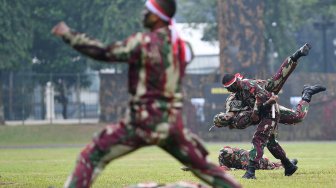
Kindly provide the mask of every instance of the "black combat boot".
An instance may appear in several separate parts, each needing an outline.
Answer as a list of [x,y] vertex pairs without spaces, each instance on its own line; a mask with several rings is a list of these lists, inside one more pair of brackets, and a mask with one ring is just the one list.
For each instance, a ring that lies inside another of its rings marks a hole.
[[310,48],[311,50],[311,45],[307,43],[304,45],[299,49],[291,56],[290,57],[292,60],[296,62],[299,58],[303,56],[307,56],[309,53]]
[[293,164],[287,157],[285,160],[281,160],[281,162],[283,166],[285,169],[285,176],[290,176],[295,173],[298,168],[295,164]]
[[308,85],[304,85],[304,87],[302,93],[302,100],[304,100],[308,102],[312,101],[311,100],[312,95],[313,95],[326,90],[327,89],[323,86],[319,85],[310,86]]
[[248,168],[246,172],[242,177],[242,178],[247,179],[256,179],[255,172],[256,167],[255,166],[255,162],[249,162]]

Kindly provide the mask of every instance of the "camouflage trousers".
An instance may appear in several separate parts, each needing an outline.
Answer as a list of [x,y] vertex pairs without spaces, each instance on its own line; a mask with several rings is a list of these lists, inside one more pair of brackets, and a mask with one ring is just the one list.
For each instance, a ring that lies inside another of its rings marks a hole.
[[[219,157],[218,156],[220,166],[229,168],[242,169],[246,170],[248,168],[249,160],[249,152],[250,151],[239,148],[232,148],[228,146],[225,146],[224,148],[220,150]],[[263,156],[256,165],[256,169],[266,170],[270,170],[282,168],[282,164],[279,162],[271,162],[267,157]]]
[[[276,105],[277,107],[275,114],[276,114],[275,118],[270,117],[271,111],[269,111],[267,115],[262,115],[261,120],[257,126],[257,129],[253,136],[252,141],[252,148],[249,154],[250,164],[258,164],[262,157],[264,148],[266,146],[272,155],[277,159],[283,160],[287,158],[284,150],[279,144],[276,139],[277,130],[278,123],[294,124],[302,121],[306,115],[308,110],[309,105],[306,101],[301,101],[295,110],[288,109],[282,106]],[[279,93],[287,79],[294,70],[298,63],[290,59],[292,58],[287,58],[282,64],[274,76],[266,81],[266,83],[260,83],[265,85],[266,90],[275,94]]]
[[69,177],[64,187],[73,187],[80,188],[89,187],[98,175],[105,167],[108,163],[117,158],[130,153],[142,147],[156,145],[170,154],[186,166],[190,167],[191,171],[198,177],[214,187],[240,187],[240,184],[235,181],[230,175],[226,173],[219,167],[214,164],[207,161],[205,157],[209,154],[199,139],[194,134],[183,128],[181,110],[177,109],[172,109],[163,111],[149,106],[143,110],[143,107],[133,107],[133,112],[128,116],[129,118],[115,125],[111,125],[107,126],[93,139],[92,143],[88,144],[81,152],[78,158],[77,163],[73,172]]
[[279,111],[276,116],[276,118],[262,118],[260,122],[257,126],[257,129],[254,134],[252,140],[252,148],[249,154],[250,161],[250,165],[255,164],[253,165],[258,164],[262,157],[264,153],[264,147],[266,146],[267,148],[273,156],[277,159],[283,160],[287,158],[286,155],[285,151],[283,149],[279,144],[276,139],[278,120],[279,122]]
[[301,100],[297,105],[295,109],[290,109],[280,105],[279,108],[280,112],[280,116],[279,123],[290,125],[292,126],[303,121],[307,114],[309,109],[309,104],[307,101]]
[[298,63],[299,62],[294,61],[289,57],[285,59],[275,74],[269,79],[268,78],[265,84],[265,89],[270,92],[273,92],[274,94],[278,94],[287,80],[291,74],[295,69]]
[[[267,80],[265,88],[267,91],[272,92],[275,94],[278,94],[289,77],[296,67],[298,63],[294,61],[290,58],[286,58],[283,62],[279,69],[277,70],[276,74],[271,77],[271,78]],[[309,103],[305,101],[301,100],[298,105],[297,105],[295,110],[287,108],[283,106],[279,105],[280,116],[279,123],[286,124],[294,125],[303,121],[307,114],[309,109]]]
[[273,156],[278,159],[282,160],[286,158],[286,154],[276,139],[277,131],[278,127],[277,126],[278,122],[283,124],[287,124],[293,126],[297,123],[302,122],[306,116],[308,112],[309,108],[309,103],[303,100],[301,100],[295,109],[289,109],[279,105],[279,111],[276,119],[268,118],[263,118],[257,126],[257,129],[253,136],[252,141],[253,145],[249,155],[250,159],[254,161],[257,165],[262,159],[264,146],[266,146]]

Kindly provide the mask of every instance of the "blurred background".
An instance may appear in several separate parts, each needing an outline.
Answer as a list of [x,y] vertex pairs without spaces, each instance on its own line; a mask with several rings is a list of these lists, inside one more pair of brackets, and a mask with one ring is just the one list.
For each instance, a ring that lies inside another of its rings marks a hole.
[[[329,90],[313,97],[308,115],[304,122],[294,126],[279,125],[279,138],[283,140],[336,140],[336,22],[336,0],[283,0],[279,1],[265,0],[178,0],[177,25],[183,38],[190,42],[195,52],[195,59],[188,65],[184,86],[185,105],[184,112],[185,126],[208,141],[249,141],[256,127],[251,127],[245,130],[214,129],[208,132],[214,115],[225,110],[224,102],[229,93],[220,85],[222,74],[239,72],[249,78],[266,79],[272,76],[285,58],[289,56],[305,43],[310,43],[313,47],[309,55],[300,59],[300,63],[285,85],[280,95],[280,104],[293,109],[296,104],[304,84],[324,84]],[[143,1],[101,0],[0,0],[0,42],[0,125],[73,123],[77,124],[90,123],[107,123],[116,122],[123,117],[127,106],[127,65],[119,63],[108,65],[98,63],[77,53],[50,33],[51,28],[60,21],[65,21],[70,27],[94,37],[107,44],[124,38],[137,31],[144,31],[141,24]]]

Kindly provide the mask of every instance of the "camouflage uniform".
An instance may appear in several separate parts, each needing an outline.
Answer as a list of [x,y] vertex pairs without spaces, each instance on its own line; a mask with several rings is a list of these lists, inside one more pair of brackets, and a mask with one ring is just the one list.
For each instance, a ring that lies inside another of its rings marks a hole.
[[[267,80],[240,80],[243,78],[238,74],[235,75],[229,74],[224,75],[222,82],[224,87],[234,93],[229,96],[226,102],[227,113],[218,114],[215,116],[214,123],[217,126],[228,126],[231,128],[243,129],[253,124],[258,124],[256,132],[254,134],[252,141],[253,146],[252,149],[249,153],[249,160],[248,169],[242,178],[255,179],[255,169],[261,159],[262,159],[264,146],[267,146],[268,149],[274,157],[281,160],[281,164],[285,167],[285,176],[291,176],[297,169],[296,162],[288,159],[285,152],[278,143],[276,139],[277,126],[278,122],[286,124],[294,124],[302,121],[308,111],[309,105],[312,95],[326,90],[325,86],[317,85],[312,86],[306,85],[304,86],[302,94],[302,99],[295,110],[291,110],[276,104],[271,105],[267,99],[270,99],[273,94],[278,94],[284,84],[297,65],[297,61],[300,57],[308,55],[311,46],[309,44],[305,44],[291,56],[286,59],[282,64],[280,68],[274,76]],[[257,112],[259,116],[259,120],[253,120],[252,118]],[[233,111],[234,117],[229,119],[228,119],[231,115]],[[271,106],[276,108],[271,110]]]
[[182,104],[181,83],[185,70],[186,62],[181,61],[172,49],[170,29],[166,26],[151,32],[134,34],[124,41],[115,43],[106,47],[98,41],[89,38],[84,34],[73,32],[69,32],[63,37],[64,41],[68,43],[76,50],[95,59],[108,62],[127,62],[129,66],[128,79],[128,90],[131,95],[129,106],[129,112],[126,117],[117,124],[107,126],[94,138],[92,142],[85,147],[80,154],[74,172],[69,178],[66,184],[70,187],[89,187],[96,177],[111,160],[115,159],[145,146],[156,145],[172,155],[182,163],[191,168],[194,174],[215,187],[240,187],[232,177],[214,164],[207,162],[206,157],[208,153],[198,138],[183,127],[182,116]]
[[[279,119],[279,112],[277,109],[275,114],[275,118],[272,118],[270,114],[272,112],[269,110],[264,110],[263,114],[260,117],[260,121],[258,122],[257,129],[253,136],[252,141],[253,146],[250,152],[250,160],[257,164],[258,164],[263,155],[263,150],[266,145],[269,150],[274,156],[275,158],[279,159],[286,158],[285,152],[275,140],[275,136],[277,128],[277,124]],[[270,98],[272,94],[264,89],[258,84],[256,80],[251,80],[245,79],[238,83],[238,87],[242,89],[234,94],[240,100],[245,102],[248,106],[254,108],[252,109],[260,109],[263,103],[264,103]],[[244,117],[238,120],[246,122],[251,121],[250,117]],[[257,110],[255,111],[261,111]]]
[[[249,160],[249,151],[247,150],[242,149],[238,148],[232,148],[228,146],[225,146],[224,148],[220,150],[219,157],[218,156],[220,166],[226,167],[229,168],[242,169],[246,170],[248,168]],[[281,168],[282,166],[281,162],[271,162],[268,158],[264,157],[263,158],[262,157],[257,165],[256,163],[256,169],[269,170]]]
[[[264,147],[266,146],[273,156],[278,159],[283,160],[287,159],[285,152],[276,140],[276,135],[277,125],[280,120],[280,108],[278,104],[275,104],[275,118],[272,118],[270,108],[263,108],[263,104],[273,95],[271,93],[278,94],[286,80],[295,68],[298,63],[290,58],[287,58],[282,64],[277,73],[271,78],[267,80],[261,80],[243,79],[237,82],[239,90],[229,96],[226,102],[227,106],[226,107],[227,111],[238,111],[245,110],[243,113],[238,113],[238,115],[234,117],[232,124],[229,128],[238,128],[242,129],[253,124],[258,124],[257,129],[253,136],[252,141],[253,146],[249,154],[250,161],[256,164],[258,164],[262,157]],[[260,119],[258,122],[253,122],[251,118],[252,111],[251,110],[258,111]],[[300,113],[298,114],[302,115],[305,113]],[[246,111],[246,110],[250,110],[250,112]],[[287,117],[291,118],[293,117],[289,116]]]
[[[245,98],[249,98],[248,101],[253,100],[249,103],[237,99],[241,99],[234,93],[227,98],[226,103],[226,112],[238,112],[233,118],[229,126],[230,129],[244,129],[249,126],[258,124],[260,122],[253,122],[251,118],[252,112],[252,106],[247,105],[253,103],[254,97],[243,97]],[[288,57],[282,64],[280,68],[276,74],[271,78],[267,80],[257,80],[256,82],[270,92],[273,92],[274,94],[278,94],[287,79],[296,67],[297,63],[293,61]],[[302,122],[306,116],[308,112],[309,108],[309,104],[306,100],[301,100],[296,107],[296,109],[290,109],[283,106],[279,105],[280,116],[279,123],[286,124],[294,125],[294,124]]]

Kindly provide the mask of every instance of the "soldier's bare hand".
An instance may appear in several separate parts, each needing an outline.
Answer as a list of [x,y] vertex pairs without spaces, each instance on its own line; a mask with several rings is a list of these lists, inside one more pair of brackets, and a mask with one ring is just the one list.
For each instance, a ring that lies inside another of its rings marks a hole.
[[55,25],[51,31],[51,33],[57,36],[63,36],[64,34],[69,32],[70,30],[70,28],[64,23],[66,22],[61,21],[63,22],[60,22],[56,25]]

